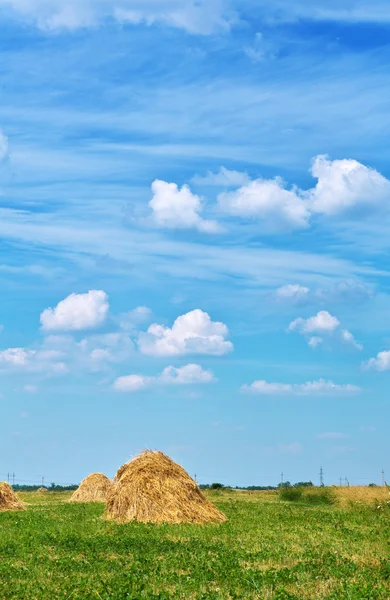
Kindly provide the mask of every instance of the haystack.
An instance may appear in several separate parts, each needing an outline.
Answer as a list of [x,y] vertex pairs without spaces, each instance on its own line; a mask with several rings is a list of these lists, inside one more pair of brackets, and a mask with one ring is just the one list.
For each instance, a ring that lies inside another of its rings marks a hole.
[[82,481],[78,489],[75,491],[70,499],[70,502],[106,502],[107,496],[113,485],[110,479],[105,475],[101,473],[92,473]]
[[0,511],[17,510],[24,510],[24,506],[17,497],[11,486],[6,482],[2,482],[0,485]]
[[196,483],[183,468],[161,452],[153,451],[145,451],[119,469],[114,480],[116,484],[108,496],[105,515],[107,519],[122,522],[136,521],[141,522],[166,523],[197,523],[222,522],[226,520],[225,515],[214,506],[203,494]]
[[35,491],[38,493],[45,493],[49,491],[46,487],[42,487],[40,488],[39,488]]

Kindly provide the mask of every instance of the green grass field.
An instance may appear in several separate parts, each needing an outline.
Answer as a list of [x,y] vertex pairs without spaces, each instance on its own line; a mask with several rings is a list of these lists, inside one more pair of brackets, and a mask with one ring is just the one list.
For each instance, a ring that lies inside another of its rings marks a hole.
[[0,600],[65,599],[101,600],[114,599],[252,599],[352,599],[390,599],[390,510],[376,510],[372,507],[341,508],[281,502],[276,494],[223,492],[210,496],[229,517],[229,521],[221,525],[197,526],[160,526],[137,524],[120,525],[102,520],[104,506],[100,504],[67,504],[68,494],[19,494],[29,507],[25,512],[0,512]]

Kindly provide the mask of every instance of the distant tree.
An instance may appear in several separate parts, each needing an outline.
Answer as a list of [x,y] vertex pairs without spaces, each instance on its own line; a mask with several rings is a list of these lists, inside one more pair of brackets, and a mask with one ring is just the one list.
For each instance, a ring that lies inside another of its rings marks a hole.
[[371,483],[367,486],[370,487],[377,487],[377,484],[373,483]]
[[303,482],[298,482],[294,484],[294,487],[313,487],[313,483],[310,481],[306,482],[302,481]]
[[210,489],[217,490],[223,489],[224,487],[224,485],[220,483],[212,483],[210,487]]
[[278,484],[278,488],[287,488],[292,487],[292,485],[290,481],[285,481],[287,482],[280,483]]

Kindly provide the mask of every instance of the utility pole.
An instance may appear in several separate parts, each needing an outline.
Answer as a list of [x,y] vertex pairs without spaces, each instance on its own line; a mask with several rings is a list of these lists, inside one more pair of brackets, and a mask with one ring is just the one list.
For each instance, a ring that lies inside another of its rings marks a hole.
[[347,477],[345,477],[345,486],[348,487],[349,485]]
[[44,476],[42,476],[42,487],[44,487]]
[[12,485],[16,484],[15,483],[15,473],[13,473],[12,476]]
[[8,484],[10,481],[10,474],[8,471],[7,478]]
[[323,487],[324,486],[323,473],[323,469],[321,465],[320,470],[320,487]]
[[340,487],[342,487],[342,479],[340,476]]
[[383,468],[382,471],[382,486],[385,486],[386,485],[385,478],[385,473]]
[[196,474],[195,472],[194,477],[195,482],[197,482]]
[[283,487],[283,480],[284,474],[282,471],[281,476],[281,487]]

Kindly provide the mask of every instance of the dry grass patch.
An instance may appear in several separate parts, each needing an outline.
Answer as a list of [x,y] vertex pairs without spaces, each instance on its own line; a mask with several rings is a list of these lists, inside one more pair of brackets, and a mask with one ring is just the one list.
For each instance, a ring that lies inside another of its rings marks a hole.
[[347,507],[358,504],[367,506],[369,505],[373,506],[375,505],[379,506],[388,500],[390,503],[390,492],[388,487],[350,486],[352,487],[335,487],[334,490],[338,506]]

